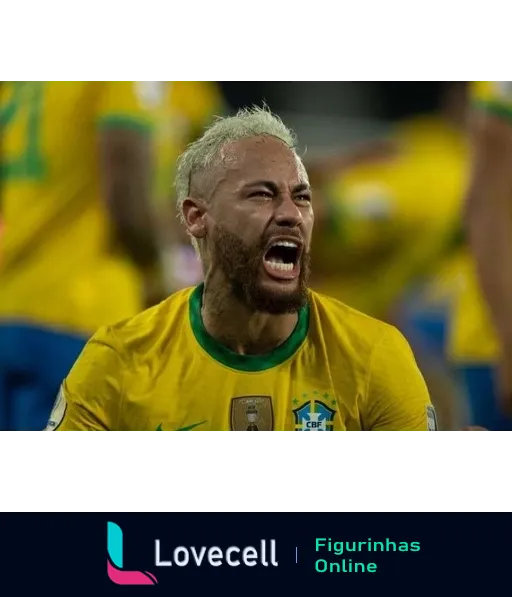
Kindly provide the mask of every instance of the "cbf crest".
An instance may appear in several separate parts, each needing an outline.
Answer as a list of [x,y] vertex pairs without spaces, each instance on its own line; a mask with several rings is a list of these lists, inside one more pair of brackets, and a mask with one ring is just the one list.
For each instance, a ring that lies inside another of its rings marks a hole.
[[[337,402],[327,394],[322,397],[326,400],[320,400],[315,397],[308,400],[300,406],[292,411],[295,419],[295,431],[332,431],[334,427],[334,419],[337,411],[332,408],[328,404],[335,406]],[[294,404],[298,403],[298,399],[294,399]],[[318,395],[317,391],[314,396]]]
[[272,401],[269,396],[242,396],[233,398],[231,404],[231,430],[236,431],[272,431],[274,426],[274,418],[273,414]]

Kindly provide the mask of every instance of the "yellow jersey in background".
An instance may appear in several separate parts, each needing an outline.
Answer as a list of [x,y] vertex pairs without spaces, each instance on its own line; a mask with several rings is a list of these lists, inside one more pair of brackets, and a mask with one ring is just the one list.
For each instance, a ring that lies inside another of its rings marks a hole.
[[163,111],[163,123],[158,139],[158,161],[159,181],[157,197],[158,202],[168,203],[173,197],[173,187],[175,168],[177,159],[187,145],[198,137],[215,116],[222,115],[225,110],[222,96],[218,83],[206,81],[174,81],[168,83]]
[[[417,275],[427,275],[434,269],[442,266],[443,259],[452,259],[448,249],[460,226],[460,206],[467,173],[467,149],[465,134],[437,117],[417,117],[396,127],[391,139],[396,145],[396,155],[386,159],[356,166],[342,173],[332,186],[329,193],[332,215],[336,228],[330,238],[318,239],[315,249],[318,263],[330,263],[330,274],[313,286],[373,316],[386,318],[393,303],[404,291],[408,283]],[[448,281],[444,275],[443,285]]]
[[[483,364],[495,362],[498,358],[500,349],[498,339],[491,320],[490,311],[480,290],[473,258],[467,255],[462,281],[462,290],[453,309],[448,351],[451,360],[456,363]],[[512,120],[512,83],[496,81],[478,81],[472,82],[471,91],[472,104],[475,108],[492,113],[497,116]]]
[[0,121],[2,127],[1,196],[1,212],[5,228],[0,247],[0,318],[50,326],[88,335],[101,326],[133,315],[142,309],[140,281],[136,268],[123,256],[114,252],[111,245],[111,232],[102,194],[98,130],[104,127],[136,127],[150,132],[158,119],[158,94],[152,82],[6,82],[1,86]]

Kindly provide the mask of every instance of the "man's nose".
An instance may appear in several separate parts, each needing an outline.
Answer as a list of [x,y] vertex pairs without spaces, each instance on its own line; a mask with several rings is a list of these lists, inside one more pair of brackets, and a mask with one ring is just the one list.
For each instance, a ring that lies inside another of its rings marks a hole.
[[275,220],[280,226],[297,227],[301,224],[303,219],[301,211],[290,194],[286,194],[280,198],[280,200],[276,202],[275,213]]

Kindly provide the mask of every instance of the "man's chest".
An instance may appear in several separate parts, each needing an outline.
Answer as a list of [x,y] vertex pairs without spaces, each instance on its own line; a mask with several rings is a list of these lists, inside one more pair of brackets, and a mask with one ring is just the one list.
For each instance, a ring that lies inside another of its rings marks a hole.
[[309,371],[307,375],[299,375],[290,371],[278,369],[259,373],[235,373],[228,370],[195,372],[196,375],[164,376],[155,383],[128,393],[121,417],[121,426],[126,429],[173,431],[205,430],[230,431],[324,431],[360,429],[360,404],[362,399],[356,382],[348,376],[345,380],[334,380],[326,370]]

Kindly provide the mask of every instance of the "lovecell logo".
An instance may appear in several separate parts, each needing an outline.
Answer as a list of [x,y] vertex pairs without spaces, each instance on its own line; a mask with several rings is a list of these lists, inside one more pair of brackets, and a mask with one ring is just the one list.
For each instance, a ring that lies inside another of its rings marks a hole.
[[107,522],[107,550],[108,554],[107,563],[107,569],[110,580],[116,584],[121,585],[154,585],[158,582],[155,576],[149,572],[133,570],[123,570],[123,533],[121,528],[116,524],[112,522]]

